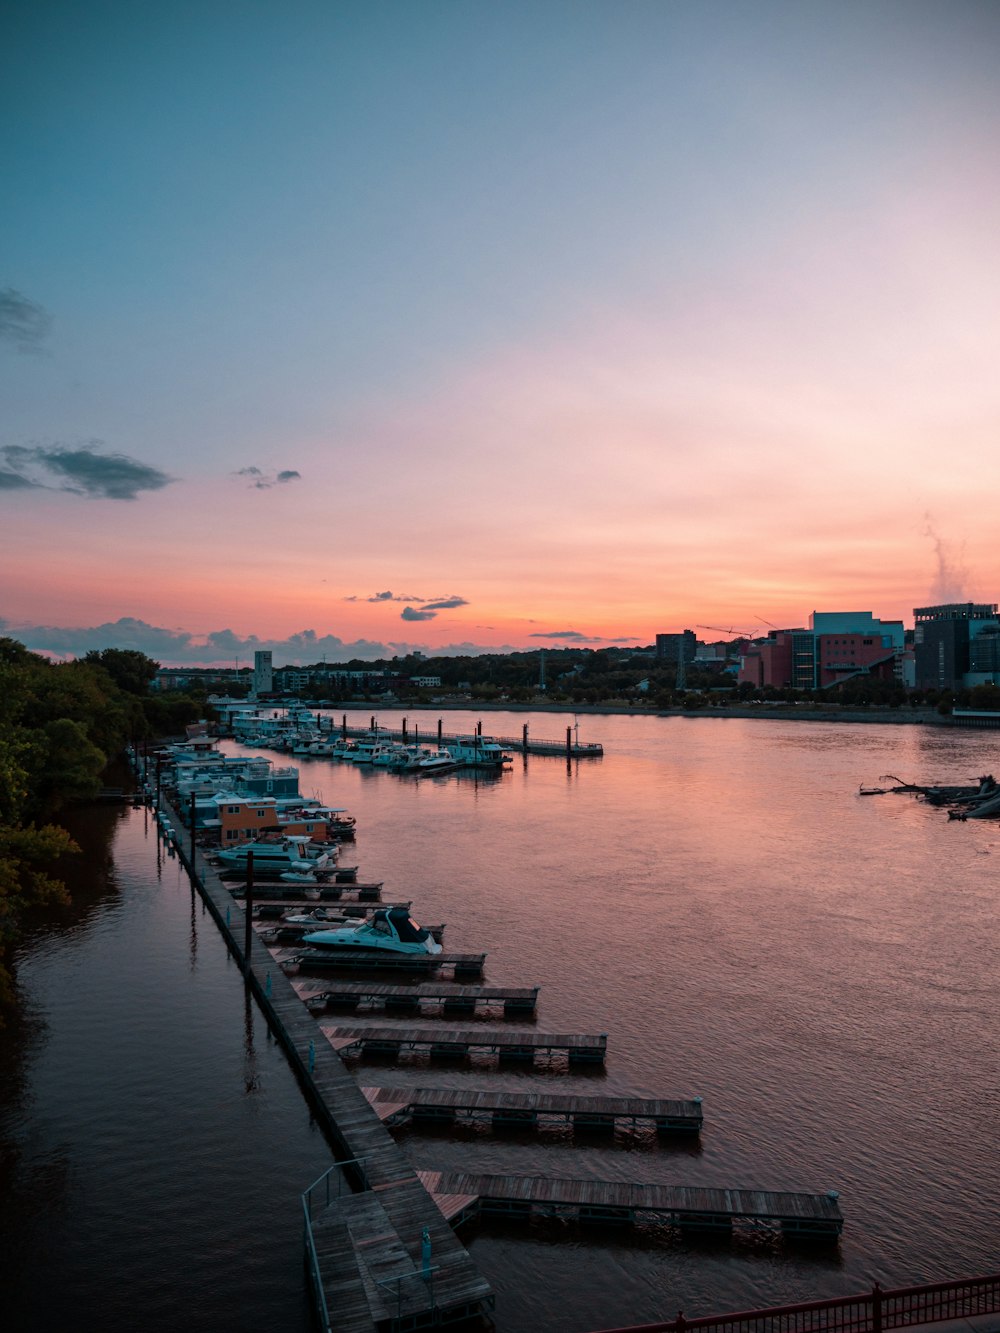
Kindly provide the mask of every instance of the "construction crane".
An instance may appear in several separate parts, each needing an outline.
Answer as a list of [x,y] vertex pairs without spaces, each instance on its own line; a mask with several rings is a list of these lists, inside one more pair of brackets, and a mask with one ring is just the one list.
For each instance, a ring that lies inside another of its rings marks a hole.
[[696,628],[703,628],[739,637],[752,638],[757,631],[746,631],[731,627],[720,627],[708,625],[697,625]]

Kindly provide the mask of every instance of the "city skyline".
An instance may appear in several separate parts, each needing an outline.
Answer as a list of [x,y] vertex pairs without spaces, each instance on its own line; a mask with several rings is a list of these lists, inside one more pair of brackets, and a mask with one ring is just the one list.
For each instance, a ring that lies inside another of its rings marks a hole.
[[489,3],[247,5],[235,30],[221,6],[35,5],[15,0],[2,17],[0,151],[9,197],[0,221],[0,512],[3,522],[0,630],[54,655],[132,645],[165,662],[229,662],[259,646],[309,659],[651,643],[657,634],[708,625],[748,630],[805,623],[810,611],[860,609],[909,623],[917,605],[994,598],[999,564],[996,351],[1000,341],[999,10],[980,3],[817,4]]

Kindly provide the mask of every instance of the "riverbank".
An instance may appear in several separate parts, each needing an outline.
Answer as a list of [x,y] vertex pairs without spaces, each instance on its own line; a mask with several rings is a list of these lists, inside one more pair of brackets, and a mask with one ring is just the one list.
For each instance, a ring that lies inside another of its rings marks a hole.
[[[544,702],[523,703],[450,700],[429,703],[401,702],[385,705],[394,711],[437,713],[455,711],[471,712],[544,713],[570,715],[627,715],[652,717],[729,718],[847,723],[874,723],[908,725],[956,726],[953,716],[940,714],[934,709],[892,708],[873,707],[853,709],[796,704],[712,705],[702,708],[663,708],[626,703],[577,704]],[[375,704],[352,702],[339,702],[328,706],[330,712],[374,712]]]

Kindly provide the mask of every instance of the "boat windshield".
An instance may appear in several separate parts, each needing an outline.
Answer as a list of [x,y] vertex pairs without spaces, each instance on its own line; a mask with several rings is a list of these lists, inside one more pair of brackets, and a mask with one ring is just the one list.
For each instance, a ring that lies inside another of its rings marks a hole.
[[428,938],[428,932],[424,929],[409,915],[405,909],[397,909],[388,914],[401,941],[409,943],[422,942]]

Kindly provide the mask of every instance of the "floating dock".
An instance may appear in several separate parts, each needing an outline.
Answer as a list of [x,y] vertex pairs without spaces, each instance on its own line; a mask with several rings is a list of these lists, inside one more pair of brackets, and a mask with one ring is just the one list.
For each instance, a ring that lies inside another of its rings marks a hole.
[[502,1007],[504,1014],[526,1017],[535,1015],[539,987],[523,988],[509,988],[472,985],[429,983],[407,986],[382,983],[342,982],[333,989],[302,994],[307,1005],[313,1013],[334,1009],[383,1009],[396,1013],[419,1012],[422,1016],[428,1009],[439,1010],[442,1016],[466,1015]]
[[393,972],[439,972],[443,970],[458,978],[474,979],[483,976],[486,954],[393,954],[386,950],[382,955],[375,952],[365,957],[348,949],[314,949],[297,953],[289,963],[306,971],[320,971],[347,968]]
[[[379,902],[384,885],[382,882],[345,884],[341,886],[331,885],[318,885],[318,894],[310,898],[305,897],[302,883],[284,885],[279,882],[259,883],[255,875],[254,886],[254,903],[281,901],[291,906],[315,907],[318,902],[346,902],[350,901]],[[226,886],[235,898],[243,899],[246,895],[245,878],[242,883]]]
[[[565,739],[542,739],[531,737],[525,724],[520,736],[482,736],[483,740],[495,741],[502,749],[528,754],[575,758],[603,757],[603,745],[598,742],[580,742],[574,726],[566,728]],[[376,729],[379,738],[404,744],[433,744],[444,746],[468,739],[469,733],[447,733],[442,730],[442,720],[438,719],[437,724],[424,729],[420,725],[396,728],[379,725]],[[329,734],[348,739],[363,739],[373,736],[372,728],[347,726],[345,714],[340,725],[330,725]]]
[[509,1176],[421,1171],[417,1174],[450,1222],[456,1226],[481,1213],[525,1218],[540,1216],[604,1223],[631,1223],[648,1220],[664,1223],[686,1230],[729,1232],[735,1222],[773,1225],[786,1234],[802,1238],[834,1239],[842,1233],[843,1220],[835,1192],[809,1194],[635,1184],[628,1182],[593,1181],[534,1176]]
[[513,1031],[484,1027],[474,1029],[382,1027],[375,1026],[322,1028],[339,1054],[427,1052],[434,1057],[467,1058],[474,1053],[493,1055],[502,1060],[532,1063],[537,1055],[549,1059],[557,1055],[565,1055],[570,1063],[603,1064],[606,1056],[607,1034],[549,1034],[530,1031]]
[[[427,1193],[414,1170],[358,1088],[354,1078],[327,1041],[316,1041],[316,1023],[217,875],[200,854],[194,860],[183,839],[170,839],[208,908],[302,1084],[318,1122],[341,1161],[303,1196],[307,1269],[321,1329],[327,1333],[334,1321],[338,1333],[375,1333],[375,1329],[411,1330],[473,1317],[485,1318],[494,1307],[494,1293]],[[164,812],[176,823],[176,813],[163,801]],[[428,1243],[432,1257],[428,1266],[425,1256]]]
[[[254,884],[286,884],[290,890],[301,892],[303,885],[301,881],[295,884],[281,880],[281,874],[289,872],[290,866],[269,866],[255,861],[254,872]],[[327,868],[323,873],[323,877],[314,881],[318,887],[333,887],[338,884],[356,884],[359,866]],[[231,867],[220,864],[217,869],[220,879],[227,884],[233,882],[246,882],[246,867]]]
[[569,1125],[578,1130],[614,1132],[616,1127],[635,1128],[652,1126],[660,1134],[699,1135],[703,1124],[702,1100],[653,1099],[607,1096],[583,1096],[543,1093],[517,1093],[498,1090],[362,1087],[363,1092],[385,1125],[395,1127],[409,1122],[429,1124],[487,1123],[496,1128],[559,1126]]

